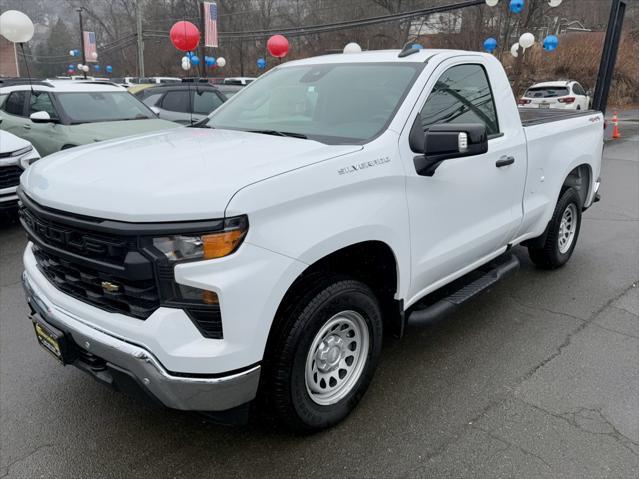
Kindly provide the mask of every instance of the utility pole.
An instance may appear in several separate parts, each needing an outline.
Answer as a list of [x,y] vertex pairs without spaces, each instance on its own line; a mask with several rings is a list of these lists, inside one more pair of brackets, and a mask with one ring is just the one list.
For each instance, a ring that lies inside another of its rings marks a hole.
[[627,0],[613,0],[601,59],[593,101],[593,109],[602,111],[605,114],[607,106],[609,93],[613,77],[622,30],[624,17],[627,5]]
[[145,77],[144,58],[144,42],[142,28],[142,17],[140,7],[140,0],[135,0],[136,18],[137,39],[138,61],[139,78]]
[[[86,65],[86,60],[84,44],[84,39],[83,22],[82,15],[83,7],[77,7],[76,10],[79,16],[80,36],[80,41],[82,56],[82,63],[83,67]],[[85,80],[87,77],[86,73],[83,68],[82,72]]]

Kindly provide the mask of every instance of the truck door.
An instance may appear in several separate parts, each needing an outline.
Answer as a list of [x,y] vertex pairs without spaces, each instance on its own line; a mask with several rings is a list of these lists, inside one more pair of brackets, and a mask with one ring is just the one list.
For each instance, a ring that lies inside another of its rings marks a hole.
[[[487,261],[503,251],[520,223],[522,216],[522,200],[526,171],[526,157],[525,140],[510,87],[500,64],[478,57],[472,57],[472,64],[462,56],[442,62],[431,75],[400,137],[400,150],[406,166],[407,180],[406,184],[410,223],[412,270],[408,306],[425,294]],[[448,123],[480,123],[486,126],[489,142],[487,153],[443,161],[432,176],[421,176],[416,173],[413,160],[417,154],[410,150],[408,135],[411,127],[420,117],[424,131],[433,125]],[[491,86],[492,70],[500,76],[501,84]],[[501,116],[502,104],[507,108]]]

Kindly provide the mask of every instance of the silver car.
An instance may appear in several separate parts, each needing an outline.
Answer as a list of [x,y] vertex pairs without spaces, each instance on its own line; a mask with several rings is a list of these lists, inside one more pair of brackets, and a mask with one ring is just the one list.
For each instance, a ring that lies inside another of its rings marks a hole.
[[158,114],[159,118],[187,125],[198,122],[220,106],[227,100],[226,96],[215,87],[208,84],[192,83],[188,84],[175,84],[152,87],[140,91],[134,95]]

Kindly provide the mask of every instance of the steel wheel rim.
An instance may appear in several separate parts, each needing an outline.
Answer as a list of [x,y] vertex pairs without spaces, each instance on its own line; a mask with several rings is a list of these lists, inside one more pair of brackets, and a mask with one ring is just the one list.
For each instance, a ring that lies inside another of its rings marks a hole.
[[355,311],[348,310],[338,313],[328,320],[317,333],[308,351],[305,367],[305,382],[307,391],[311,399],[317,404],[325,406],[337,403],[350,393],[357,383],[361,376],[367,361],[370,338],[369,329],[363,316]]
[[577,227],[577,210],[575,205],[572,203],[567,206],[562,215],[559,230],[558,241],[558,245],[560,253],[565,254],[568,252],[573,243]]

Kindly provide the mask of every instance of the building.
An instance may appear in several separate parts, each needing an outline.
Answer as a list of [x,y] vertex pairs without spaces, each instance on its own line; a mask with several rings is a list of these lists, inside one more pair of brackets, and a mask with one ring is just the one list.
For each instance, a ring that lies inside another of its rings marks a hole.
[[16,48],[14,44],[5,39],[4,37],[0,36],[0,77],[15,77],[19,76],[19,72]]

